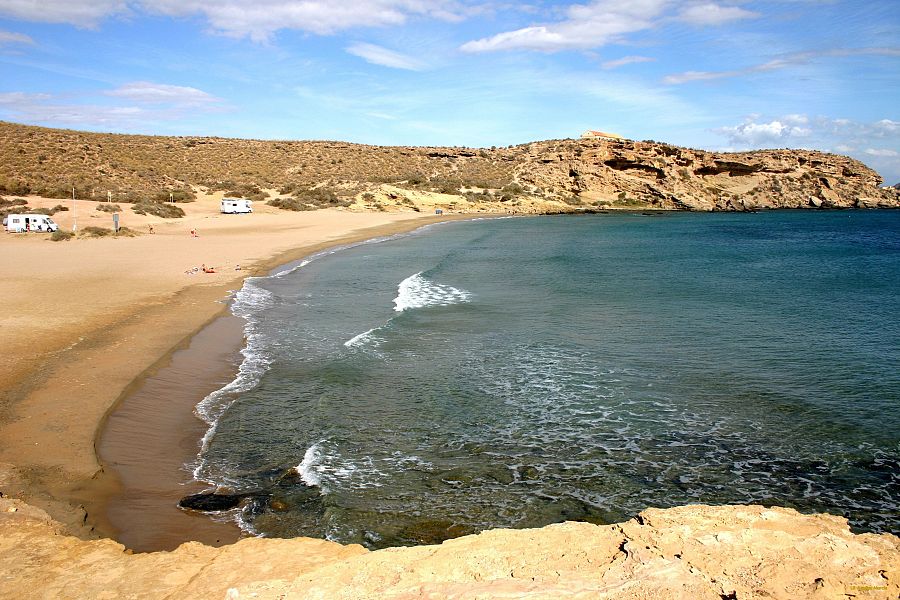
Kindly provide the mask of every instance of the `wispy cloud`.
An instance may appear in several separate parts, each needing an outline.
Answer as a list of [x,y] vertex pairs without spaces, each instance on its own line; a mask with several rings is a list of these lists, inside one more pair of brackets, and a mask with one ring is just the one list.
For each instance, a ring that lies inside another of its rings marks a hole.
[[0,30],[0,48],[7,46],[16,44],[27,45],[34,45],[35,43],[33,39],[29,36],[24,34]]
[[451,21],[462,19],[464,11],[460,4],[452,0],[342,0],[338,2],[326,0],[305,0],[301,2],[290,0],[258,0],[251,2],[240,0],[220,0],[214,3],[203,0],[142,0],[141,5],[149,11],[170,16],[203,15],[216,32],[235,37],[248,37],[255,41],[268,41],[276,31],[292,29],[325,35],[352,28],[402,25],[412,17],[421,16]]
[[602,62],[601,67],[607,70],[614,69],[631,64],[643,63],[656,61],[656,59],[651,57],[632,55],[634,56],[626,56],[619,59]]
[[585,5],[578,4],[570,5],[565,11],[566,19],[557,23],[537,25],[500,33],[490,37],[468,42],[461,46],[461,51],[474,53],[507,50],[534,50],[550,52],[564,50],[596,48],[608,44],[624,35],[653,27],[654,19],[663,13],[669,0],[636,0],[629,2],[619,2],[612,0],[598,0]]
[[151,104],[169,104],[179,106],[194,106],[218,102],[217,98],[196,88],[140,81],[125,84],[116,89],[105,92],[105,95],[125,98],[135,102]]
[[459,21],[473,11],[468,5],[457,0],[343,0],[336,2],[325,0],[257,0],[253,2],[242,0],[220,0],[213,2],[206,0],[40,0],[0,0],[0,16],[36,22],[66,23],[81,27],[95,27],[106,18],[122,15],[132,15],[141,12],[176,17],[204,16],[214,32],[239,38],[248,37],[255,41],[267,41],[278,30],[300,30],[322,35],[357,27],[376,27],[405,24],[410,17],[421,16],[448,21]]
[[406,70],[418,71],[426,69],[426,64],[420,60],[388,49],[381,46],[368,43],[357,43],[348,47],[346,51],[351,54],[359,57],[370,63],[387,67]]
[[[0,117],[21,122],[35,123],[53,126],[68,126],[88,128],[102,127],[114,130],[132,130],[147,127],[154,129],[162,123],[179,121],[187,115],[195,116],[200,112],[212,112],[224,110],[223,106],[217,98],[195,88],[144,82],[134,82],[100,93],[103,98],[88,95],[60,97],[44,93],[8,92],[0,94]],[[109,104],[111,97],[124,103]]]
[[670,85],[677,85],[697,81],[711,80],[744,76],[756,73],[766,72],[809,63],[819,58],[874,55],[887,56],[900,56],[900,48],[884,47],[876,47],[874,48],[848,48],[794,53],[759,64],[739,69],[716,71],[688,71],[663,77],[663,82]]
[[128,3],[124,0],[44,0],[38,1],[30,0],[0,0],[0,15],[7,17],[29,21],[51,23],[66,23],[81,27],[94,27],[102,20],[112,15],[123,14],[129,12]]
[[7,92],[5,93],[0,93],[0,105],[17,106],[25,105],[29,103],[39,102],[47,100],[51,98],[51,96],[47,94],[36,94],[20,92]]
[[876,149],[870,148],[865,150],[864,149],[864,153],[871,156],[880,157],[896,157],[900,156],[900,152],[895,150],[885,149]]
[[667,20],[679,20],[698,26],[718,25],[731,21],[756,17],[756,13],[732,6],[722,6],[713,2],[674,2],[670,0],[633,0],[626,2],[615,0],[595,0],[587,4],[572,4],[564,11],[565,19],[556,23],[540,24],[504,32],[485,38],[468,42],[461,46],[461,51],[473,53],[509,50],[532,50],[548,52],[567,50],[587,50],[623,40],[626,35],[655,27]]
[[746,10],[736,6],[724,6],[711,2],[692,2],[683,8],[678,15],[678,19],[696,26],[716,26],[732,21],[760,17],[759,13]]

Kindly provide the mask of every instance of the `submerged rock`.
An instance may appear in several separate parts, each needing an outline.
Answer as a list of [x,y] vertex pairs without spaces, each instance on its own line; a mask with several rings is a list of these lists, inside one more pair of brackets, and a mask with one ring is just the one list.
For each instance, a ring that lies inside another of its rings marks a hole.
[[251,494],[222,494],[207,492],[187,496],[181,499],[178,504],[181,508],[203,512],[218,512],[230,510],[238,507]]

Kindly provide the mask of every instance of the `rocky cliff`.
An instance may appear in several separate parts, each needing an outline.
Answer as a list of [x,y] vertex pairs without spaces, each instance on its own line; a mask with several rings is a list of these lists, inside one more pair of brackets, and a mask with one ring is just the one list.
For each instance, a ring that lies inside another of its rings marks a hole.
[[515,169],[518,182],[543,190],[545,194],[589,205],[611,207],[649,207],[674,210],[754,210],[764,208],[867,208],[900,206],[900,196],[895,189],[877,187],[883,182],[879,175],[858,161],[847,157],[806,150],[768,150],[740,153],[716,153],[673,146],[661,143],[624,140],[602,139],[598,140],[571,140],[532,144]]
[[290,540],[249,538],[219,549],[188,542],[174,551],[133,555],[112,540],[84,541],[69,537],[43,512],[15,500],[0,499],[0,596],[11,598],[241,598],[269,599],[412,598],[480,598],[667,599],[709,600],[763,598],[790,599],[897,598],[900,593],[900,538],[887,534],[852,534],[843,518],[826,515],[804,515],[788,509],[753,506],[689,506],[663,510],[649,509],[627,523],[604,526],[572,522],[530,530],[497,530],[451,540],[438,545],[368,551],[363,548],[304,538]]

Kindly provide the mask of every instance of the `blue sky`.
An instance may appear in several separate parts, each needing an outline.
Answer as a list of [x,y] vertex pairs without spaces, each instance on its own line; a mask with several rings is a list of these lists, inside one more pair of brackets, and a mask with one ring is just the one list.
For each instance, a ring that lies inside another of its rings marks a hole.
[[849,154],[879,171],[889,184],[900,182],[900,0],[607,0],[507,2],[503,0],[218,0],[0,0],[0,120],[86,130],[169,135],[207,135],[271,139],[332,139],[375,144],[497,146],[554,138],[576,137],[587,128],[612,131],[633,139],[651,139],[711,150],[799,147]]

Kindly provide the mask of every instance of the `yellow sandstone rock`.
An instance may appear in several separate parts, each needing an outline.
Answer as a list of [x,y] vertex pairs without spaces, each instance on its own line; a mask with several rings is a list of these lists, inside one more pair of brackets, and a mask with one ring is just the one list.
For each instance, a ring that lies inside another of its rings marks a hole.
[[394,548],[370,552],[357,545],[346,546],[317,539],[246,539],[220,549],[189,542],[171,552],[128,555],[123,546],[110,540],[84,541],[69,537],[41,511],[15,500],[0,499],[0,598],[180,598],[277,599],[424,598],[683,599],[761,598],[792,599],[897,598],[900,593],[900,539],[890,534],[852,534],[843,518],[826,515],[803,515],[790,509],[749,506],[687,506],[663,510],[650,508],[626,523],[604,526],[572,522],[528,530],[493,530],[448,541],[438,546]]

